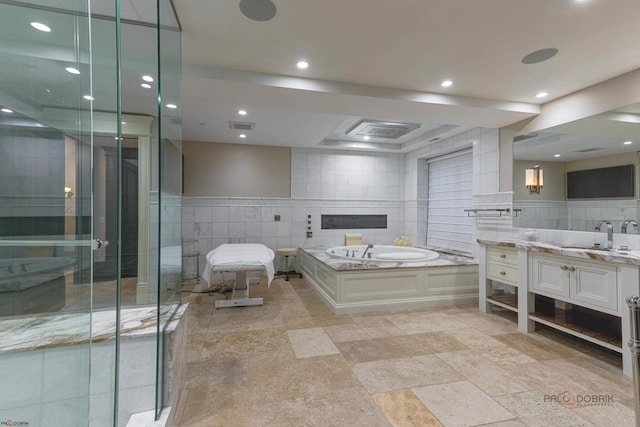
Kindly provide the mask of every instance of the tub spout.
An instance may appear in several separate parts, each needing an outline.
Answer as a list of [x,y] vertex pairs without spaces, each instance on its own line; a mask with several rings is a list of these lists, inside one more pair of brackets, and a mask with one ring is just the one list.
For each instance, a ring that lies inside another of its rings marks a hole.
[[[370,243],[371,244],[368,244],[366,248],[361,257],[361,258],[365,258],[365,256],[369,250],[370,249],[372,249],[374,245]],[[369,253],[369,258],[371,258],[371,256]]]

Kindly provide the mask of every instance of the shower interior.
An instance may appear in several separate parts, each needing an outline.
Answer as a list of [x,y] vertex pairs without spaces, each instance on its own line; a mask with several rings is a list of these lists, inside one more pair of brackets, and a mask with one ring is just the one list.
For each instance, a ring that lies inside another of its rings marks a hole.
[[[55,8],[33,3],[0,1],[0,172],[0,370],[5,386],[0,392],[0,418],[38,425],[76,425],[109,426],[124,425],[130,414],[151,409],[156,417],[171,403],[170,389],[167,369],[176,362],[167,358],[168,349],[178,341],[176,320],[185,309],[180,304],[181,255],[162,263],[162,254],[181,243],[181,146],[180,110],[163,108],[164,101],[180,105],[180,31],[170,0],[151,1],[144,14],[133,14],[130,4],[116,0],[97,2],[60,0]],[[141,87],[141,76],[153,76],[149,89]],[[38,31],[31,23],[47,24],[51,32]]]

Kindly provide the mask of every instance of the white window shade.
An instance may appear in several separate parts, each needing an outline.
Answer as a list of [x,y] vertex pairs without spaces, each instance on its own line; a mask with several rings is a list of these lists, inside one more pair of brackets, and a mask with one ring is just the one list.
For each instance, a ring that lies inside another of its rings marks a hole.
[[471,253],[473,249],[473,219],[466,214],[463,210],[472,208],[473,200],[473,159],[472,150],[467,150],[428,160],[428,202],[427,225],[427,247],[453,249]]

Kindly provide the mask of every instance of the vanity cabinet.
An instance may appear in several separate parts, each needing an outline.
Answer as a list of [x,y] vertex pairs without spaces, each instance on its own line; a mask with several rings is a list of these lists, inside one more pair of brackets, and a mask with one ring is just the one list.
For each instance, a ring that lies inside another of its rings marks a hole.
[[517,288],[519,283],[518,262],[518,252],[514,249],[499,247],[487,247],[484,265],[486,273],[486,279],[484,283],[484,289],[481,293],[484,297],[483,304],[481,304],[481,309],[486,312],[490,312],[493,305],[516,312],[518,311],[517,292]]
[[622,354],[623,373],[629,377],[632,372],[632,356],[626,344],[630,338],[631,322],[629,310],[624,301],[625,297],[640,294],[640,259],[621,253],[589,250],[579,251],[536,242],[513,243],[511,248],[506,242],[492,241],[479,241],[480,275],[480,311],[488,313],[500,307],[517,313],[518,329],[523,332],[534,332],[537,325],[545,325]]
[[614,265],[590,261],[586,262],[569,258],[534,254],[531,258],[531,270],[530,291],[535,293],[611,314],[618,315],[619,301],[617,278],[617,267]]

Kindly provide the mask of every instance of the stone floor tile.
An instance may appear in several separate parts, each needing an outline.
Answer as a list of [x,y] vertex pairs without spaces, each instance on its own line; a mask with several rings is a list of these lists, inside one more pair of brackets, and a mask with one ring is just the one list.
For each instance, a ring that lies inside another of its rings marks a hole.
[[415,334],[394,337],[394,340],[408,351],[412,356],[466,350],[469,348],[453,337],[442,332],[433,332],[429,333]]
[[459,352],[440,353],[436,355],[447,364],[460,373],[471,382],[490,396],[494,396],[532,390],[532,385],[518,378],[511,373],[503,369],[483,356],[472,351],[457,351]]
[[369,339],[370,337],[362,327],[355,323],[350,323],[348,324],[344,324],[328,326],[324,327],[325,331],[329,336],[334,343],[337,343],[351,341],[356,341],[365,339]]
[[353,364],[377,360],[405,358],[409,357],[410,353],[396,341],[394,337],[379,338],[355,341],[342,342],[335,344],[349,364]]
[[414,388],[410,389],[440,421],[445,426],[454,426],[459,427],[476,426],[493,422],[497,422],[516,418],[515,416],[478,388],[468,381],[460,381],[449,383]]
[[367,390],[371,393],[378,393],[421,386],[462,380],[464,377],[432,354],[402,359],[383,360],[361,363],[354,365],[353,370]]
[[408,390],[400,390],[391,392],[372,395],[375,401],[386,417],[395,427],[443,427],[434,416],[412,392]]
[[326,333],[323,328],[311,328],[307,329],[287,330],[288,336],[297,358],[312,357],[339,353],[339,351]]
[[[538,391],[531,391],[527,392],[513,394],[496,397],[495,400],[529,426],[534,427],[593,427],[594,425],[581,417],[566,407],[550,401],[546,399],[544,394]],[[618,424],[607,424],[612,426]]]

